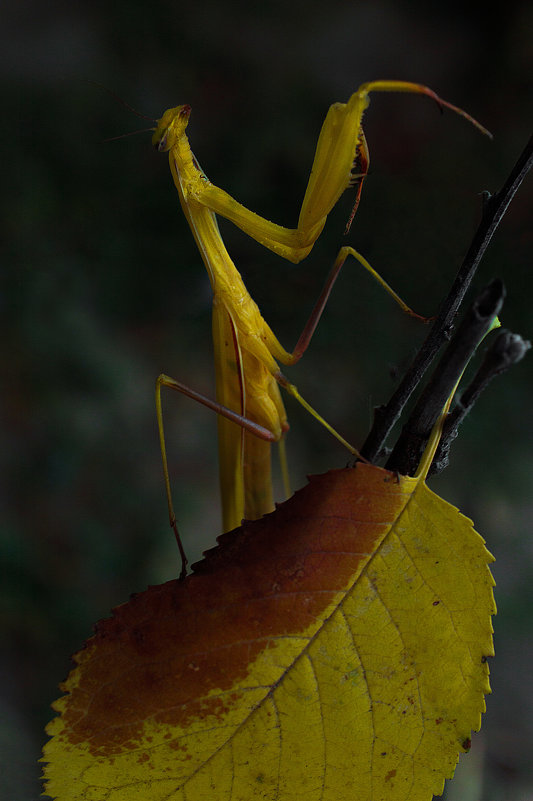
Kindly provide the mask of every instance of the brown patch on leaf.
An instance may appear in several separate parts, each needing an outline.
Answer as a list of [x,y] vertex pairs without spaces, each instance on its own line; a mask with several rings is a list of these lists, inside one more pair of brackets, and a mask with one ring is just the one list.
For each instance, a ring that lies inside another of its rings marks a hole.
[[140,746],[143,742],[145,721],[185,728],[196,720],[219,722],[231,707],[242,702],[242,693],[234,687],[246,678],[249,665],[279,637],[297,635],[315,626],[338,592],[346,590],[405,505],[409,495],[397,481],[383,482],[385,471],[359,463],[356,469],[337,470],[315,478],[275,512],[220,537],[218,546],[207,552],[203,561],[194,566],[195,573],[182,581],[171,581],[133,596],[129,602],[115,609],[113,617],[97,624],[96,632],[76,658],[78,666],[63,688],[70,693],[63,715],[65,738],[72,744],[87,743],[91,754],[108,757]]

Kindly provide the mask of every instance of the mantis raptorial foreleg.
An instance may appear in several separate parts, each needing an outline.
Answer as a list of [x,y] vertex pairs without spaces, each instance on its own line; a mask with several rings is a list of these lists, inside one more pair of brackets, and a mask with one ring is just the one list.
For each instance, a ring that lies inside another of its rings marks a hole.
[[[205,177],[195,185],[191,193],[195,201],[207,207],[213,212],[229,219],[246,233],[271,250],[296,264],[308,254],[323,228],[328,215],[344,191],[365,176],[368,163],[368,150],[362,129],[362,117],[369,103],[369,93],[374,92],[404,92],[424,94],[432,98],[442,107],[449,108],[469,120],[484,133],[490,136],[488,131],[463,110],[443,100],[428,87],[408,82],[394,81],[375,81],[363,85],[352,95],[347,103],[335,103],[329,109],[321,129],[309,180],[300,211],[297,228],[291,229],[273,223],[261,217],[240,204],[225,191],[215,186]],[[160,129],[167,131],[164,147],[159,149],[168,150],[169,130],[177,110],[183,107],[166,111],[153,137],[155,141],[162,142]],[[358,165],[358,156],[363,162],[363,174],[352,172]]]

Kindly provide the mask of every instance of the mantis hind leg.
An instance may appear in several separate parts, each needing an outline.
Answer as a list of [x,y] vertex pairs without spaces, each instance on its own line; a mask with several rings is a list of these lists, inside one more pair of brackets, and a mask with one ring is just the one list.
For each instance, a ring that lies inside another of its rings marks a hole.
[[161,388],[164,376],[159,376],[156,383],[156,412],[163,468],[164,480],[166,492],[170,525],[174,532],[180,555],[181,561],[181,569],[179,577],[180,581],[186,577],[188,562],[179,531],[174,510],[171,491],[166,448],[161,400]]
[[237,413],[204,395],[195,391],[165,374],[161,374],[156,381],[156,390],[155,394],[156,412],[162,462],[170,525],[173,530],[179,550],[181,561],[181,570],[179,578],[183,579],[186,575],[188,562],[177,524],[176,516],[173,503],[168,465],[161,398],[161,390],[163,386],[178,392],[206,406],[218,414],[240,426],[257,437],[268,442],[273,442],[277,440],[272,432],[260,425]]

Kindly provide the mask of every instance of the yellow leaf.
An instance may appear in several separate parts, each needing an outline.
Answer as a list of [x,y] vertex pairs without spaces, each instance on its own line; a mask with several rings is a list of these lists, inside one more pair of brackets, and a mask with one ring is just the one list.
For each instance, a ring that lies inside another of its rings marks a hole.
[[271,514],[222,536],[218,547],[209,551],[192,576],[146,590],[115,610],[75,657],[77,665],[62,688],[66,693],[54,706],[59,714],[48,726],[51,738],[44,750],[46,792],[60,801],[400,801],[428,801],[442,790],[445,778],[452,776],[459,754],[469,749],[471,730],[478,730],[489,686],[487,657],[492,655],[493,581],[487,564],[493,560],[469,520],[416,479],[395,476],[377,467],[362,464],[313,478],[305,488]]

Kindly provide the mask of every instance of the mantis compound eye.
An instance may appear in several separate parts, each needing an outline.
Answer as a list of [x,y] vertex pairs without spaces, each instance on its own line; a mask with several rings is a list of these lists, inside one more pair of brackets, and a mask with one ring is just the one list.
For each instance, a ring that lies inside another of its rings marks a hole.
[[167,131],[165,131],[165,132],[161,138],[156,144],[156,148],[159,152],[163,152],[166,151],[167,147]]

